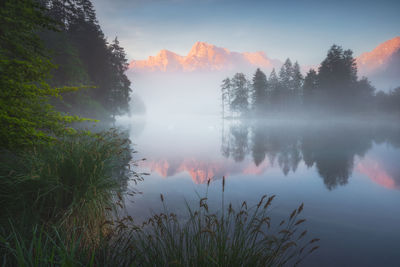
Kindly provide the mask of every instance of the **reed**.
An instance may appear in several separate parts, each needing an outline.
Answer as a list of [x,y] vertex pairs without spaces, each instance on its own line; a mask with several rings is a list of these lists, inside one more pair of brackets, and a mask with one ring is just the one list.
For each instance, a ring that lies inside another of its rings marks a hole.
[[160,196],[164,211],[148,219],[143,225],[131,229],[129,233],[124,233],[125,239],[123,243],[130,246],[133,250],[133,262],[139,266],[276,266],[299,265],[305,257],[318,249],[317,243],[319,239],[307,239],[307,231],[302,227],[306,219],[300,218],[303,208],[303,203],[291,213],[286,220],[274,223],[269,215],[269,210],[276,195],[262,197],[257,205],[249,206],[245,200],[240,207],[234,208],[232,204],[224,206],[224,195],[225,179],[223,179],[221,208],[214,212],[209,208],[207,195],[199,200],[198,207],[192,208],[187,202],[187,218],[179,218],[167,208],[163,195]]
[[273,221],[270,215],[270,209],[275,196],[263,196],[257,204],[251,206],[245,201],[238,208],[230,203],[225,204],[225,176],[222,180],[221,201],[220,208],[213,210],[208,205],[208,188],[211,184],[209,179],[207,186],[207,192],[194,207],[187,203],[186,215],[180,218],[168,208],[164,196],[160,196],[163,212],[153,215],[142,224],[136,224],[131,216],[118,217],[118,211],[123,205],[123,193],[128,179],[141,180],[141,175],[128,169],[132,153],[128,141],[120,136],[115,130],[95,135],[80,134],[61,138],[54,144],[19,153],[1,153],[0,176],[0,245],[1,265],[6,266],[274,266],[297,265],[308,255],[316,250],[319,239],[307,239],[307,232],[304,228],[305,219],[301,218],[303,204],[293,210],[283,222]]
[[120,170],[128,170],[125,166],[130,162],[131,150],[127,139],[121,138],[117,131],[111,131],[92,135],[84,133],[78,133],[72,136],[66,136],[59,139],[54,143],[50,145],[35,147],[31,150],[14,153],[2,153],[0,168],[0,207],[2,216],[0,224],[7,223],[11,219],[22,228],[29,228],[37,224],[44,224],[61,226],[68,230],[68,228],[79,228],[90,237],[92,232],[97,230],[102,221],[106,220],[116,208],[116,193],[122,191],[122,186],[131,174]]

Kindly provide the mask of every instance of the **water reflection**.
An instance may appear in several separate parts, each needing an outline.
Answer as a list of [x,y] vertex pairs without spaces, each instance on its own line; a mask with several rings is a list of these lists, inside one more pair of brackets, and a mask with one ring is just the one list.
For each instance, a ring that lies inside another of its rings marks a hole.
[[[242,162],[246,156],[250,156],[257,167],[266,161],[273,166],[278,165],[285,177],[290,172],[295,172],[302,161],[309,168],[314,166],[319,175],[323,180],[326,187],[331,190],[338,186],[347,184],[353,172],[356,158],[363,159],[367,151],[371,149],[373,143],[379,143],[386,142],[395,147],[399,147],[400,141],[400,133],[398,128],[386,126],[358,125],[347,123],[295,125],[239,121],[227,121],[222,129],[222,135],[221,152],[224,157],[231,158],[236,162]],[[383,183],[386,187],[395,188],[400,181],[399,176],[400,171],[397,167],[388,174],[382,174],[379,166],[368,161],[361,161],[356,169],[379,183]]]
[[[264,193],[278,195],[277,207],[272,211],[274,217],[286,216],[294,205],[304,202],[307,221],[312,232],[324,241],[318,254],[314,255],[307,266],[391,266],[398,261],[398,248],[400,217],[398,210],[400,199],[400,126],[388,126],[383,123],[342,122],[333,124],[326,122],[283,122],[227,121],[223,123],[219,117],[203,116],[194,118],[184,117],[148,120],[141,134],[131,133],[132,140],[139,153],[135,158],[148,158],[139,166],[141,171],[152,173],[140,183],[131,185],[144,194],[135,196],[128,210],[137,219],[147,217],[153,211],[160,211],[159,194],[166,196],[170,208],[178,212],[185,209],[186,201],[197,204],[199,195],[207,191],[205,184],[208,179],[220,179],[227,176],[226,199],[239,205],[244,200],[255,204]],[[210,204],[219,207],[221,182],[214,182],[209,190]],[[332,251],[341,257],[332,257]],[[376,252],[383,257],[375,258]]]

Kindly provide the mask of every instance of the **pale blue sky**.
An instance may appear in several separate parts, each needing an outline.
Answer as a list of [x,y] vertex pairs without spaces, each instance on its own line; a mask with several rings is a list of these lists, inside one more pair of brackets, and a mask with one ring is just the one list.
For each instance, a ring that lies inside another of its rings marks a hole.
[[245,52],[264,51],[270,57],[282,60],[288,57],[298,61],[303,65],[320,63],[329,47],[334,43],[353,50],[356,56],[372,49],[379,44],[400,34],[400,0],[390,1],[386,0],[374,1],[367,0],[347,1],[285,0],[278,1],[232,0],[93,0],[99,21],[107,37],[112,38],[117,35],[128,55],[129,60],[146,58],[162,49],[167,49],[185,55],[196,41],[203,41],[227,48],[232,51]]

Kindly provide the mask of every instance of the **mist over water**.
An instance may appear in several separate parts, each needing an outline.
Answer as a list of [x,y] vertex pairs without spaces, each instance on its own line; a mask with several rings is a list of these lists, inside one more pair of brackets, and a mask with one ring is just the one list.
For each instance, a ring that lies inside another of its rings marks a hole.
[[224,74],[189,73],[185,74],[183,73],[169,74],[158,73],[154,74],[140,75],[130,74],[135,81],[135,91],[143,100],[146,106],[147,115],[158,117],[168,114],[172,116],[179,116],[183,114],[202,115],[220,115],[220,94],[219,87],[220,81],[224,78]]
[[132,73],[137,93],[146,105],[146,113],[142,116],[125,116],[118,119],[117,124],[129,129],[131,139],[138,153],[136,158],[146,158],[139,166],[139,171],[150,173],[143,183],[132,185],[144,194],[134,198],[126,211],[140,220],[160,210],[159,193],[163,194],[170,208],[180,216],[185,209],[186,203],[194,204],[206,193],[208,180],[213,181],[208,193],[210,207],[216,209],[220,207],[221,177],[226,177],[225,200],[239,206],[243,200],[255,204],[263,194],[277,195],[276,205],[271,212],[277,223],[301,203],[305,204],[305,215],[310,233],[321,239],[320,248],[317,253],[308,259],[305,266],[395,266],[400,260],[398,253],[398,241],[400,237],[400,164],[400,134],[398,100],[400,90],[378,94],[368,80],[358,77],[350,51],[333,45],[319,72],[308,72],[304,78],[297,63],[286,60],[279,72],[264,73],[259,69],[254,73],[211,72],[179,73],[152,73],[142,74]]
[[263,194],[277,194],[277,200],[272,211],[272,217],[283,218],[299,203],[304,202],[309,231],[322,240],[320,251],[308,259],[305,266],[395,266],[399,259],[397,243],[400,237],[400,215],[398,211],[400,198],[400,127],[388,121],[354,119],[298,120],[288,117],[252,120],[223,120],[220,116],[211,114],[195,115],[182,109],[180,113],[157,116],[151,112],[144,118],[126,118],[117,122],[123,126],[131,128],[131,139],[139,153],[135,158],[147,158],[139,166],[139,170],[151,173],[136,187],[144,194],[133,199],[134,203],[128,206],[128,211],[138,219],[160,210],[159,193],[164,195],[170,208],[179,214],[185,207],[185,200],[193,204],[199,199],[196,193],[205,194],[207,178],[213,181],[209,192],[210,206],[219,207],[222,176],[226,176],[226,199],[239,205],[243,199],[255,204]]

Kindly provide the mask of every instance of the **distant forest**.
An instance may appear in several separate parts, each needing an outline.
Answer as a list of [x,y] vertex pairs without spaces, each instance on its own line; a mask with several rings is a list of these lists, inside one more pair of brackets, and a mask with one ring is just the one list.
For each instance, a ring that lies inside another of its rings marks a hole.
[[222,81],[221,89],[222,111],[223,117],[233,117],[262,116],[272,113],[303,113],[316,114],[357,115],[364,114],[368,115],[379,112],[386,112],[396,116],[400,115],[400,87],[387,93],[381,91],[377,92],[366,77],[358,78],[357,71],[357,66],[351,50],[344,50],[341,46],[333,45],[329,50],[326,57],[319,66],[318,71],[311,69],[303,78],[298,62],[293,63],[288,58],[277,73],[274,68],[268,77],[259,69],[257,69],[250,82],[243,73],[237,73],[231,78],[227,78]]

